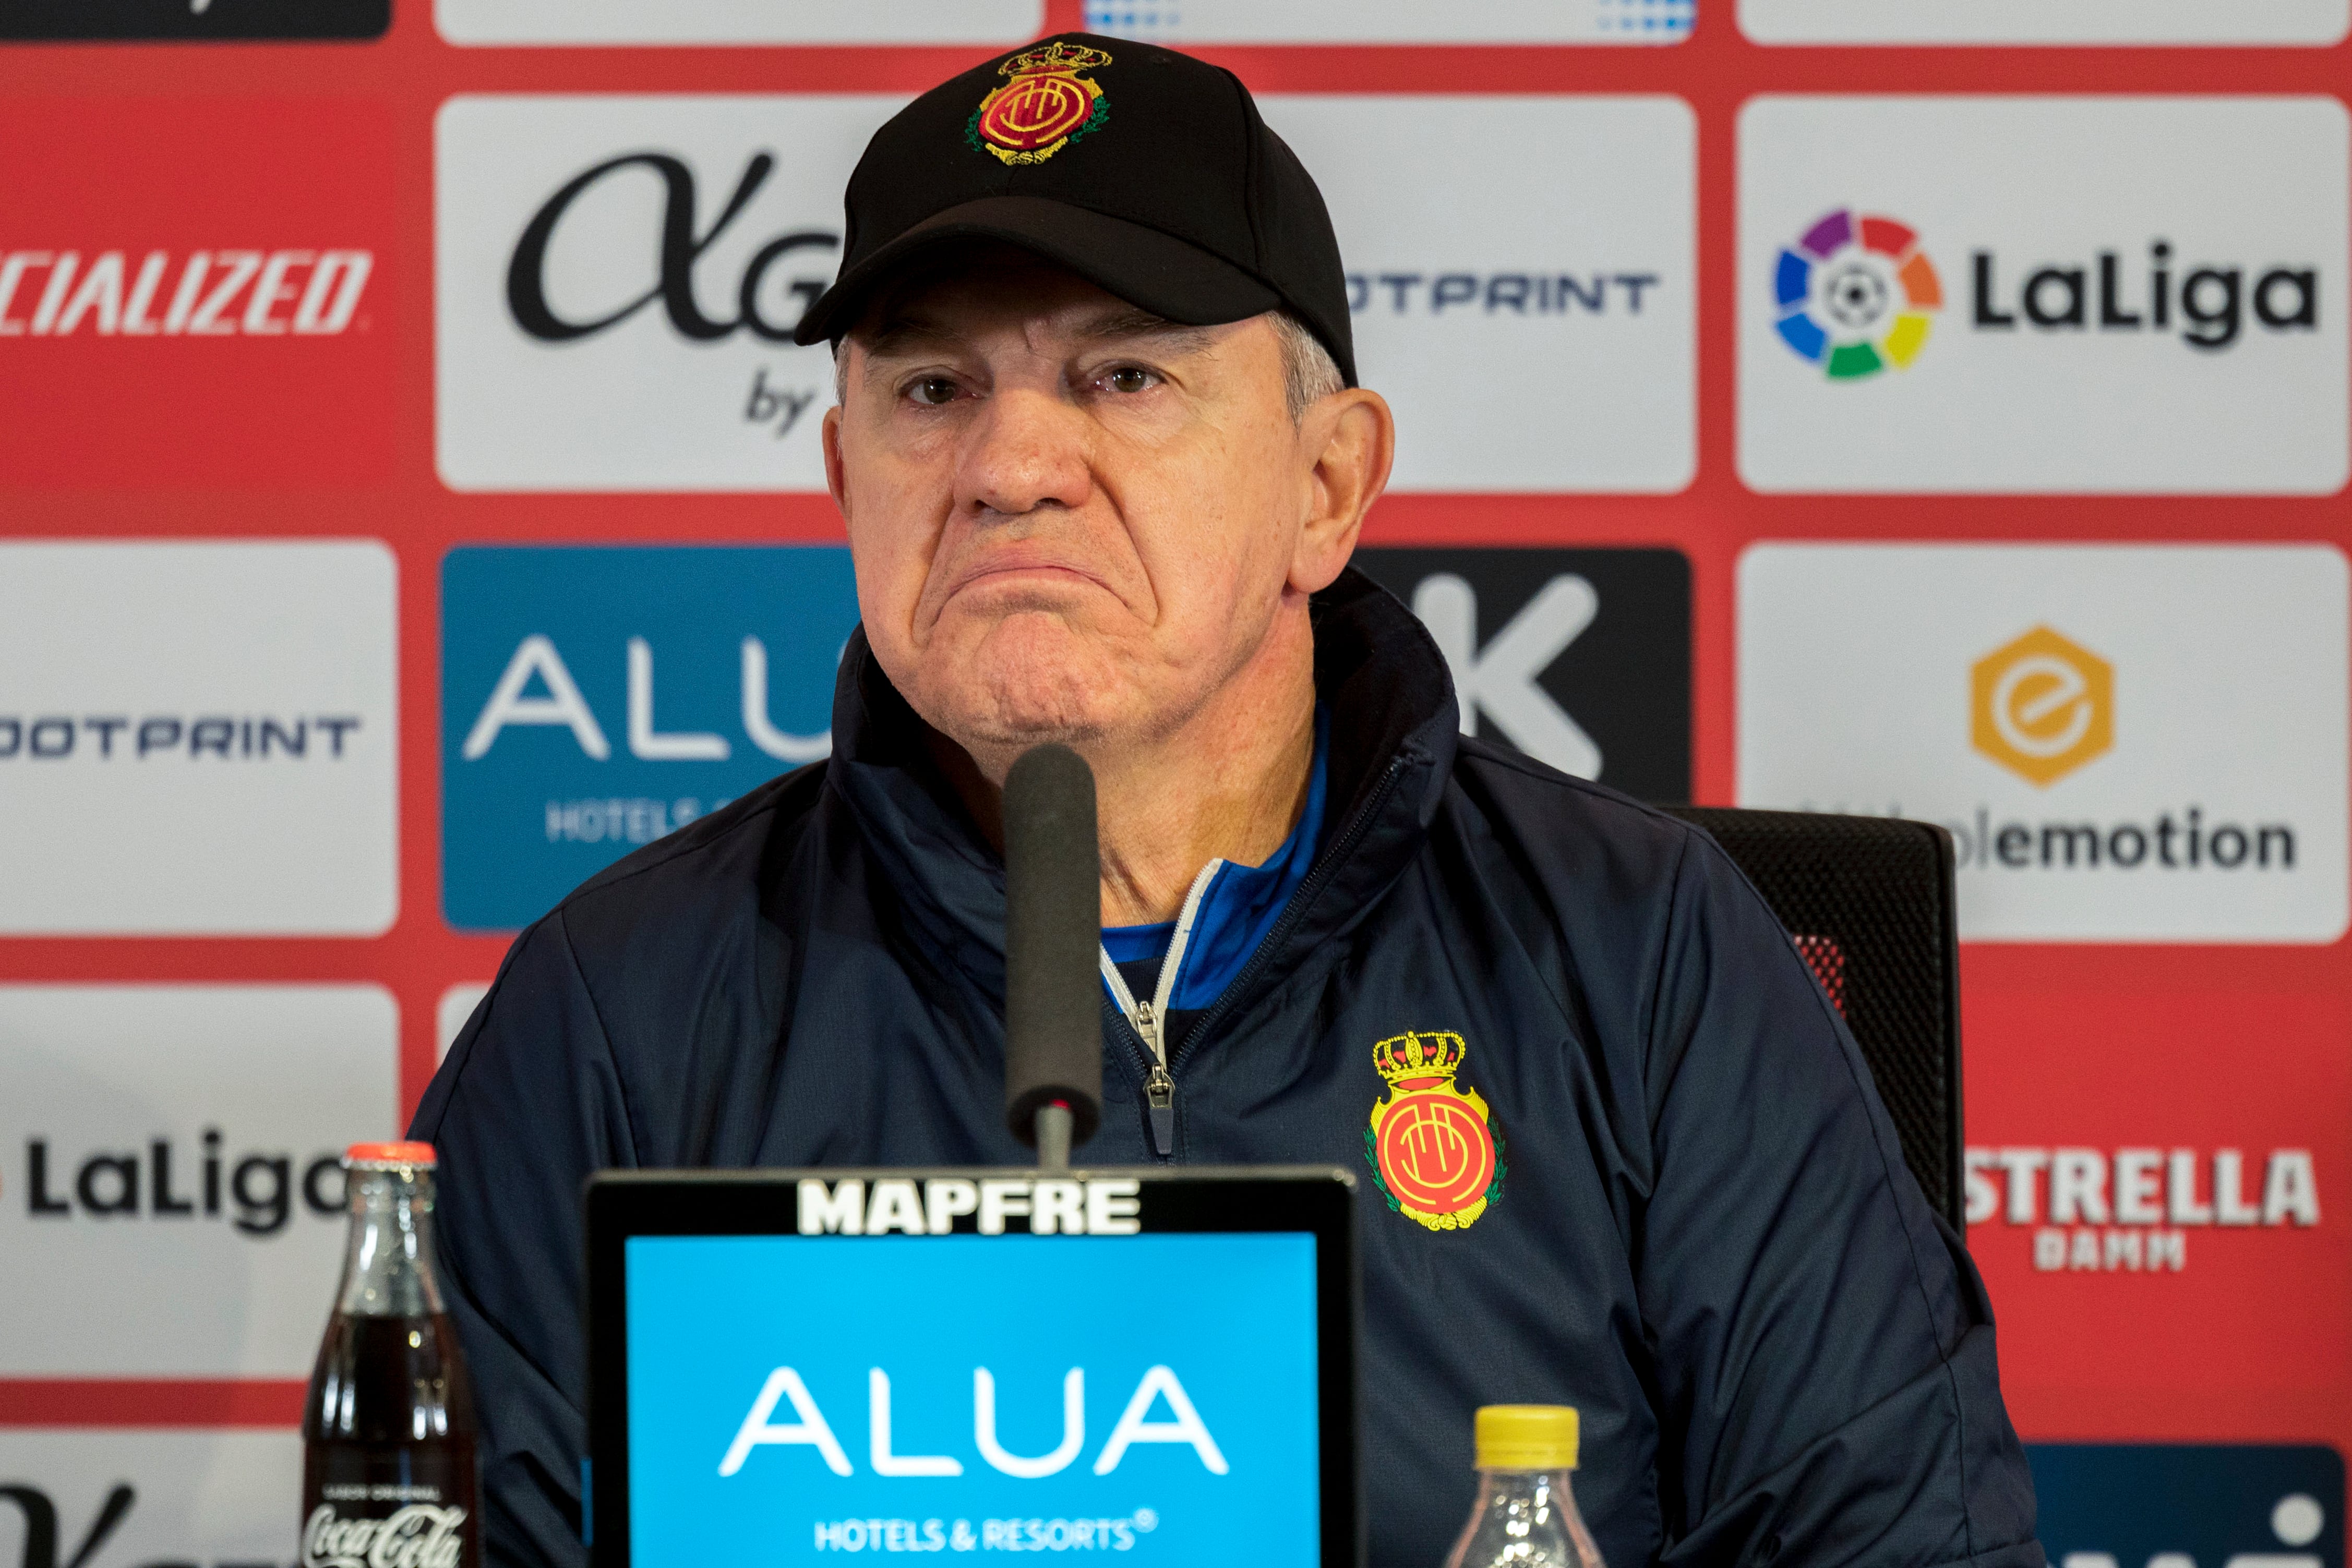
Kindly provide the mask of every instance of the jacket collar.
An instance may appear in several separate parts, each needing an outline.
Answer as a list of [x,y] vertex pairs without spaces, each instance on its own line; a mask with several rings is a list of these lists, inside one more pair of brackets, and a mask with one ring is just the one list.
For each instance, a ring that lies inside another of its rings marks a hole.
[[[1265,982],[1360,920],[1418,852],[1451,771],[1458,737],[1457,709],[1446,664],[1421,622],[1389,593],[1351,567],[1311,601],[1318,697],[1331,709],[1327,812],[1317,863],[1273,928],[1264,952],[1211,1011],[1222,1015],[1247,1003]],[[826,789],[848,805],[908,928],[938,960],[1000,1000],[1003,990],[1004,867],[928,755],[925,727],[875,662],[861,626],[845,648],[837,681]]]

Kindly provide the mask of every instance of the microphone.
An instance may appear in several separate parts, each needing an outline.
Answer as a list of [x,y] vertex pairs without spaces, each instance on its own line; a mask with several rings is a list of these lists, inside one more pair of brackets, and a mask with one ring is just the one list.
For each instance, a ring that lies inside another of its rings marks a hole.
[[1006,1120],[1012,1134],[1038,1149],[1041,1168],[1066,1168],[1071,1147],[1090,1139],[1099,1124],[1102,1074],[1097,956],[1100,938],[1100,864],[1094,778],[1086,761],[1066,747],[1048,742],[1025,752],[1005,779],[1003,810],[1007,872]]

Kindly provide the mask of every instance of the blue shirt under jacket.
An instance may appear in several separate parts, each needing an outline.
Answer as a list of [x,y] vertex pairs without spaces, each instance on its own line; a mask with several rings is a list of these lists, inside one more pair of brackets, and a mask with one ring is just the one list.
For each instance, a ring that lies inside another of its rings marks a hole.
[[[1176,1162],[1348,1165],[1362,1178],[1364,1458],[1375,1568],[1432,1568],[1446,1552],[1473,1497],[1469,1411],[1490,1401],[1571,1403],[1583,1412],[1579,1499],[1609,1563],[2041,1566],[2029,1470],[2000,1396],[1990,1308],[1965,1250],[1922,1200],[1853,1040],[1759,897],[1706,835],[1612,793],[1462,737],[1443,657],[1404,607],[1352,570],[1315,601],[1318,698],[1329,709],[1328,800],[1316,860],[1251,957],[1172,1042]],[[831,760],[790,773],[606,870],[522,935],[425,1095],[412,1131],[440,1149],[444,1282],[478,1385],[489,1560],[498,1564],[577,1564],[584,1402],[580,1184],[599,1167],[1025,1164],[1001,1121],[1003,868],[925,758],[921,727],[856,637],[842,662]],[[1367,1156],[1370,1114],[1388,1093],[1374,1047],[1416,1030],[1460,1036],[1459,1085],[1480,1094],[1505,1148],[1499,1188],[1468,1224],[1435,1228],[1391,1198]],[[1151,1164],[1142,1040],[1105,1000],[1106,1118],[1088,1163]]]

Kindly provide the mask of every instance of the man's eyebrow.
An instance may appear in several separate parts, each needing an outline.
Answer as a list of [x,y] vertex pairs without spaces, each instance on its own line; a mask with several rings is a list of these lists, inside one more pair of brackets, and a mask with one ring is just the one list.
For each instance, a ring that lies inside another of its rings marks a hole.
[[930,344],[946,345],[959,341],[958,337],[940,324],[919,317],[901,315],[891,317],[862,339],[868,355],[888,355],[908,351],[915,346]]

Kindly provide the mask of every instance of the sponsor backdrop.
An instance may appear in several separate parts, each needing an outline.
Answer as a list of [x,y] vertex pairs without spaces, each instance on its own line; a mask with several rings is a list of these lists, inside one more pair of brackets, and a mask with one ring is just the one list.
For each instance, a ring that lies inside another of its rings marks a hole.
[[1240,71],[1323,183],[1340,233],[1363,368],[1402,420],[1395,490],[1372,516],[1361,564],[1422,617],[1480,735],[1646,799],[1898,813],[1945,822],[1959,844],[1969,1235],[2000,1315],[2007,1396],[2034,1453],[2052,1558],[2080,1568],[2342,1563],[2352,1411],[2352,1030],[2347,256],[2347,0],[0,0],[0,141],[10,172],[0,283],[0,1568],[292,1562],[299,1396],[337,1268],[340,1145],[398,1129],[519,928],[611,860],[825,752],[831,674],[856,616],[852,570],[819,461],[831,367],[789,334],[839,261],[841,183],[869,131],[908,95],[1004,46],[1075,26],[1200,49]]

